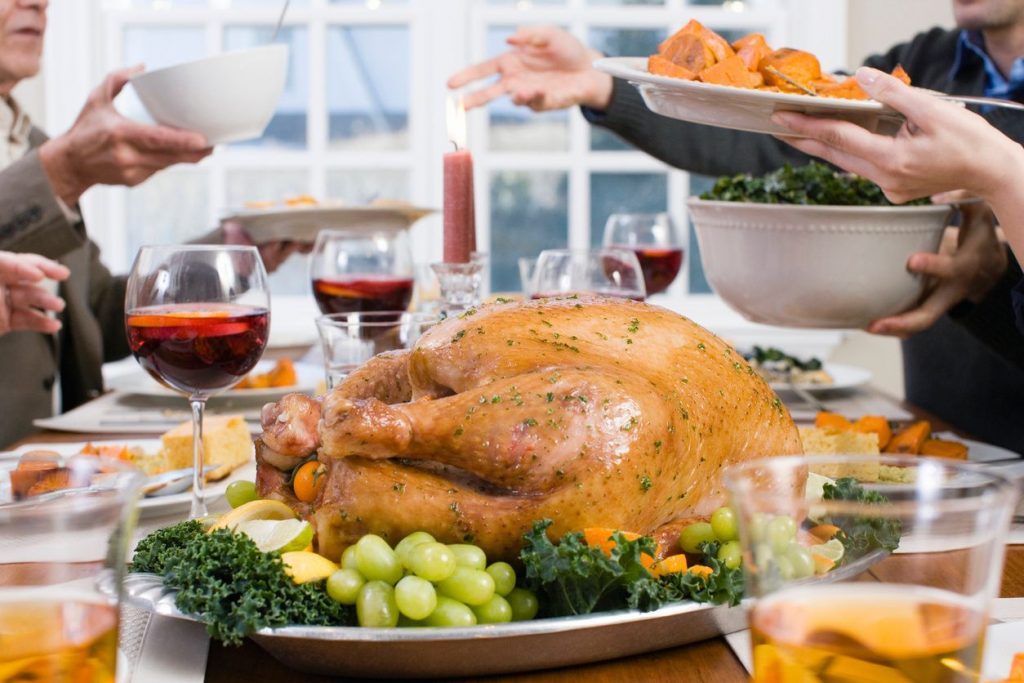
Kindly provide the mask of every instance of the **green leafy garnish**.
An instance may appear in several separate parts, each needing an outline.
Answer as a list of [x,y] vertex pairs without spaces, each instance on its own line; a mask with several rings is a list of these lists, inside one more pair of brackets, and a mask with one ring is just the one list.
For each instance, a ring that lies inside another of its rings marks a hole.
[[355,623],[351,609],[334,602],[318,583],[295,584],[285,572],[279,554],[261,552],[247,536],[222,529],[205,534],[199,522],[189,521],[150,534],[138,546],[131,567],[131,572],[152,572],[162,576],[166,587],[176,591],[176,604],[181,611],[195,616],[205,623],[210,636],[232,646],[239,644],[246,635],[265,627],[280,627],[293,624],[306,625],[351,625]]
[[[875,550],[881,549],[890,552],[898,548],[903,525],[896,519],[849,516],[834,516],[827,522],[836,525],[842,530],[838,537],[845,549],[843,563],[851,562]],[[823,489],[823,500],[840,500],[871,504],[885,504],[889,500],[876,491],[865,490],[854,478],[847,477],[836,480],[835,484],[825,483]]]
[[[819,162],[811,162],[806,165],[794,168],[788,163],[781,168],[759,177],[743,174],[720,177],[711,190],[702,194],[701,199],[728,201],[777,204],[851,206],[892,206],[878,185],[858,176],[844,173]],[[907,203],[911,205],[930,204],[930,199],[924,198]]]
[[[550,519],[536,522],[531,531],[524,535],[526,545],[519,555],[525,568],[525,584],[540,597],[542,616],[570,616],[602,611],[629,608],[650,611],[670,602],[689,600],[737,605],[743,594],[743,578],[741,569],[731,570],[714,558],[705,556],[701,562],[714,569],[709,577],[688,573],[670,574],[660,579],[654,577],[641,563],[641,554],[655,555],[655,543],[649,536],[630,541],[620,532],[613,532],[612,539],[616,542],[608,557],[601,549],[588,546],[580,532],[567,533],[556,545],[548,537],[546,531],[551,524]],[[717,553],[717,547],[707,549]]]

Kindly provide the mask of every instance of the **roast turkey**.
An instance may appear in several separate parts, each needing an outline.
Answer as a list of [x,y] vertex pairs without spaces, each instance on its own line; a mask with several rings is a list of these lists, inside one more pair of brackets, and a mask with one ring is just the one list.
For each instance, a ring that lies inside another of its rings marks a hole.
[[[366,363],[321,400],[294,394],[265,407],[258,449],[260,495],[286,501],[315,524],[320,552],[332,558],[365,533],[376,533],[393,542],[420,528],[445,542],[474,542],[495,558],[514,558],[525,533],[537,519],[551,518],[553,536],[587,527],[606,527],[656,534],[680,520],[707,514],[725,501],[719,474],[727,464],[756,457],[802,452],[794,421],[769,387],[728,344],[687,318],[662,308],[626,300],[583,296],[484,306],[435,325],[411,350],[383,354]],[[326,483],[311,506],[297,502],[287,484],[287,470],[313,454],[327,467]]]

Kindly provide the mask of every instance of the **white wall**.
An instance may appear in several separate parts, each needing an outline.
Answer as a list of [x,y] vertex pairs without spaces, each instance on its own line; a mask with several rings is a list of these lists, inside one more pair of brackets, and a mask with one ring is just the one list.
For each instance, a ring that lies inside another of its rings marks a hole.
[[850,0],[848,6],[847,52],[850,67],[858,65],[869,55],[883,51],[896,44],[907,40],[917,33],[935,26],[953,27],[954,23],[952,12],[952,0]]

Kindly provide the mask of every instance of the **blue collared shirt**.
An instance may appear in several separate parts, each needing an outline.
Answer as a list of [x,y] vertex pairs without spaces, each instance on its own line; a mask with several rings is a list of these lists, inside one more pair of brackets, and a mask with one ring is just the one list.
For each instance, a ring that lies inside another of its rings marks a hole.
[[955,59],[951,76],[956,77],[963,66],[963,59],[966,49],[981,58],[986,76],[984,90],[985,96],[1007,99],[1012,99],[1024,90],[1024,57],[1019,57],[1013,62],[1008,78],[1002,74],[985,50],[984,39],[980,32],[961,30],[959,37]]

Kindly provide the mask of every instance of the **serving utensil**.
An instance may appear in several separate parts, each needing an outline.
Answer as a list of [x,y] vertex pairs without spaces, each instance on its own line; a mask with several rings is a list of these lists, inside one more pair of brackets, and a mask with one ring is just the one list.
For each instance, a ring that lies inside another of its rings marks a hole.
[[[186,490],[192,479],[193,468],[190,467],[171,471],[148,477],[140,489],[145,496],[158,496],[174,494]],[[216,469],[217,465],[206,465],[203,469],[204,475]]]
[[271,43],[275,42],[278,36],[280,30],[282,26],[284,18],[290,4],[290,0],[285,0],[284,4],[281,11],[274,29],[271,39]]

